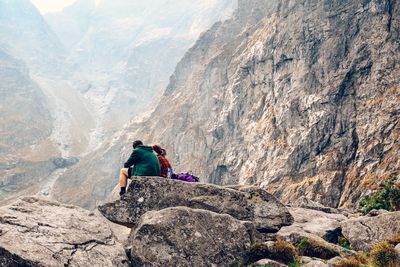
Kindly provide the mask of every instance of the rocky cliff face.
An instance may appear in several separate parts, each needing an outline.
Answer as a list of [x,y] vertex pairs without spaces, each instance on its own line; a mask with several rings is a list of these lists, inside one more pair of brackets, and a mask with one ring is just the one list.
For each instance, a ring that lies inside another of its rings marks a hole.
[[400,5],[398,1],[261,1],[240,1],[238,10],[233,19],[216,25],[200,38],[178,65],[163,98],[147,122],[130,128],[132,138],[144,138],[150,142],[158,142],[167,147],[171,159],[178,171],[192,170],[208,181],[219,184],[258,184],[288,202],[303,195],[329,206],[350,205],[375,183],[393,172],[398,173],[400,166],[399,150],[400,118],[399,57]]
[[[199,39],[177,66],[168,86],[155,111],[145,119],[136,119],[106,145],[91,154],[60,180],[56,187],[57,196],[64,201],[92,206],[95,201],[89,197],[104,198],[117,182],[117,171],[131,151],[130,142],[140,138],[149,143],[159,143],[167,148],[169,157],[177,172],[193,171],[205,181],[220,184],[256,184],[272,192],[286,203],[303,196],[330,206],[351,205],[383,179],[399,170],[399,75],[399,3],[395,1],[291,1],[266,0],[247,1],[242,0],[232,19],[216,24]],[[87,189],[84,193],[66,194],[83,183]],[[88,174],[95,183],[81,181],[82,173]]]

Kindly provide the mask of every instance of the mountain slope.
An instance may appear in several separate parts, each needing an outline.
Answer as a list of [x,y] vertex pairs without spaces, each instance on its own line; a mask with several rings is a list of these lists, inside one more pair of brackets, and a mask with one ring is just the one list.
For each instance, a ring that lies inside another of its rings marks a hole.
[[229,17],[236,6],[236,1],[226,0],[187,1],[167,0],[137,1],[117,0],[104,0],[96,2],[89,0],[80,0],[70,7],[66,8],[60,13],[46,15],[46,19],[53,28],[69,50],[69,55],[67,61],[67,67],[73,74],[68,77],[73,83],[74,87],[80,90],[92,103],[96,107],[105,128],[115,128],[127,122],[132,116],[140,112],[149,110],[153,101],[162,91],[168,83],[168,79],[177,63],[181,59],[185,52],[195,41],[201,32],[207,30],[214,22]]
[[45,21],[37,9],[33,6],[29,0],[0,0],[0,45],[1,49],[15,58],[24,61],[30,69],[31,73],[37,73],[56,74],[60,69],[64,54],[64,49],[57,37]]
[[[77,178],[79,168],[96,159],[107,160],[111,178],[93,168],[85,171],[108,182],[93,187],[108,187],[113,182],[111,172],[117,172],[119,164],[130,151],[129,144],[131,140],[140,138],[150,143],[158,142],[166,147],[177,171],[193,171],[207,181],[220,184],[257,184],[274,193],[287,203],[302,195],[330,206],[351,205],[381,180],[393,173],[399,175],[400,163],[399,137],[400,97],[399,41],[400,23],[400,3],[396,1],[315,1],[311,0],[293,1],[242,0],[233,19],[215,25],[197,41],[180,62],[160,103],[148,119],[142,123],[135,121],[118,137],[92,157],[85,160],[72,175]],[[121,160],[114,154],[126,144]]]
[[[158,107],[140,133],[169,147],[174,160],[179,167],[195,171],[210,181],[223,184],[236,183],[256,183],[273,192],[284,200],[289,201],[303,195],[331,206],[350,204],[358,198],[371,184],[400,169],[399,150],[398,144],[400,131],[399,118],[400,111],[399,64],[399,21],[400,3],[389,1],[333,1],[329,3],[318,1],[263,1],[253,2],[241,1],[240,5],[243,10],[255,10],[270,3],[275,7],[254,27],[244,24],[239,36],[231,41],[236,22],[241,20],[239,11],[235,21],[221,25],[201,38],[196,45],[179,64],[172,81]],[[175,102],[172,107],[165,99]]]
[[0,107],[2,128],[1,133],[1,146],[0,153],[12,152],[22,147],[31,145],[49,136],[51,132],[51,118],[46,107],[47,105],[45,96],[40,89],[29,76],[28,70],[24,64],[0,50],[0,81],[1,103]]
[[[49,96],[48,91],[59,92],[59,84],[44,88],[38,81],[44,78],[58,79],[63,73],[61,64],[65,56],[63,47],[36,8],[27,0],[0,0],[0,109],[2,116],[0,120],[1,125],[0,138],[0,201],[16,194],[34,194],[38,192],[42,183],[56,170],[76,163],[76,159],[68,160],[61,158],[62,151],[58,149],[64,145],[57,136],[56,125],[60,121],[53,112],[59,103],[54,103],[52,97]],[[81,113],[80,117],[85,118],[85,114]],[[62,116],[68,116],[65,111]],[[66,130],[62,135],[68,135]],[[91,124],[87,120],[85,124]]]
[[[180,75],[178,66],[175,81],[167,90],[167,98],[172,99],[186,99],[190,103],[178,101],[173,108],[165,104],[161,104],[151,118],[153,131],[150,137],[170,146],[180,166],[195,170],[211,181],[218,183],[255,183],[260,184],[288,202],[302,194],[332,207],[355,201],[368,183],[399,170],[399,100],[400,96],[398,59],[399,55],[399,4],[392,1],[332,1],[328,4],[320,1],[273,1],[277,6],[256,27],[244,29],[236,44],[228,43],[221,52],[200,54],[206,66],[195,75],[202,77],[195,84],[191,77],[192,73]],[[174,127],[166,130],[160,139],[157,129],[161,121],[174,121]],[[212,37],[208,47],[213,47],[224,30],[223,24]],[[181,61],[180,66],[194,61],[189,56]]]
[[44,15],[45,19],[57,35],[63,45],[65,46],[66,50],[70,50],[76,45],[77,45],[87,32],[90,25],[91,15],[95,8],[96,4],[96,0],[77,0],[70,6],[65,7],[62,12],[50,13]]

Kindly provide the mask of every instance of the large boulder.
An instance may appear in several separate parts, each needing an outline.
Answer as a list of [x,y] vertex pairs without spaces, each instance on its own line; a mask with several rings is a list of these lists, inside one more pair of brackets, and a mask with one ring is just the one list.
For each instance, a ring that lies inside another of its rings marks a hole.
[[125,195],[119,200],[99,206],[100,212],[110,221],[130,227],[135,227],[139,221],[140,217],[148,211],[156,210],[160,210],[171,207],[183,206],[191,208],[207,210],[222,214],[228,214],[239,220],[254,222],[256,229],[263,233],[275,232],[279,230],[282,226],[289,225],[293,222],[293,218],[285,206],[274,197],[265,191],[254,187],[245,188],[238,190],[227,188],[209,184],[191,183],[167,179],[150,177],[136,177],[132,181]]
[[251,225],[238,220],[227,214],[220,214],[209,211],[193,209],[185,207],[175,207],[156,211],[150,211],[144,214],[139,221],[136,228],[132,232],[128,242],[131,247],[131,258],[133,266],[230,266],[234,265],[241,266],[246,262],[246,252],[253,241]]
[[348,218],[342,214],[328,213],[321,211],[310,209],[298,208],[290,207],[289,212],[294,216],[294,222],[292,225],[281,228],[279,232],[278,231],[278,236],[284,237],[288,236],[293,233],[305,233],[314,235],[332,243],[338,243],[338,238],[341,234],[340,224]]
[[25,197],[10,205],[0,208],[0,266],[128,266],[128,260],[123,246],[116,241],[108,224],[100,217],[89,211],[76,207],[34,197]]
[[392,212],[384,213],[378,216],[374,217],[363,217],[352,219],[347,220],[341,223],[343,235],[348,239],[353,249],[358,250],[369,251],[373,245],[381,241],[385,240],[389,240],[393,238],[400,233],[400,211]]

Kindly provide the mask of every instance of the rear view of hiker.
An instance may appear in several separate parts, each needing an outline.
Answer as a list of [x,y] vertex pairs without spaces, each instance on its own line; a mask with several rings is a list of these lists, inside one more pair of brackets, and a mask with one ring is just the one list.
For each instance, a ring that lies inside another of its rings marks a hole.
[[161,171],[161,176],[163,177],[167,177],[168,175],[168,169],[169,171],[169,168],[172,173],[172,168],[170,163],[169,162],[166,158],[166,150],[162,148],[158,145],[153,145],[152,147],[154,151],[157,155],[158,160],[159,160]]
[[156,155],[154,155],[152,147],[148,146],[144,146],[142,141],[138,140],[133,142],[133,151],[131,155],[120,171],[119,183],[120,185],[120,195],[122,195],[126,192],[127,180],[132,176],[161,176],[160,165]]

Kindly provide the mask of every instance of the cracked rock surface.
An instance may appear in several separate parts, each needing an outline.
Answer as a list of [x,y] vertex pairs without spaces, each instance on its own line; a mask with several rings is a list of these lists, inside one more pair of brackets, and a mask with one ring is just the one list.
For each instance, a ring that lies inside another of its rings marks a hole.
[[207,210],[222,214],[228,214],[239,220],[246,221],[252,221],[259,232],[277,232],[282,226],[289,225],[293,222],[293,218],[285,206],[274,197],[265,191],[261,189],[253,187],[245,187],[238,190],[226,188],[210,184],[192,183],[187,183],[169,179],[146,177],[135,177],[132,181],[125,195],[119,200],[99,206],[100,212],[109,220],[115,223],[133,227],[137,224],[141,216],[148,211],[157,210],[172,207],[182,206],[197,209]]
[[218,214],[210,211],[204,210],[193,209],[185,207],[174,207],[165,209],[158,211],[150,211],[143,215],[137,228],[133,230],[129,239],[129,243],[132,247],[131,252],[132,266],[232,266],[235,264],[242,266],[245,262],[246,256],[246,251],[253,241],[251,231],[248,224],[240,221],[227,214]]
[[13,204],[0,208],[0,266],[129,266],[123,246],[116,241],[108,224],[101,218],[97,216],[92,212],[76,207],[34,197],[24,197]]
[[342,223],[342,230],[343,234],[350,242],[353,249],[358,250],[368,251],[374,244],[384,240],[392,239],[393,238],[400,233],[400,211],[396,212],[391,212],[385,213],[375,217],[364,217],[353,219],[347,220]]
[[332,214],[314,210],[301,208],[289,208],[290,213],[294,216],[294,222],[291,226],[283,227],[277,234],[282,237],[287,236],[293,233],[304,233],[311,234],[333,243],[337,243],[339,241],[337,240],[339,233],[340,223],[348,219],[343,214]]

